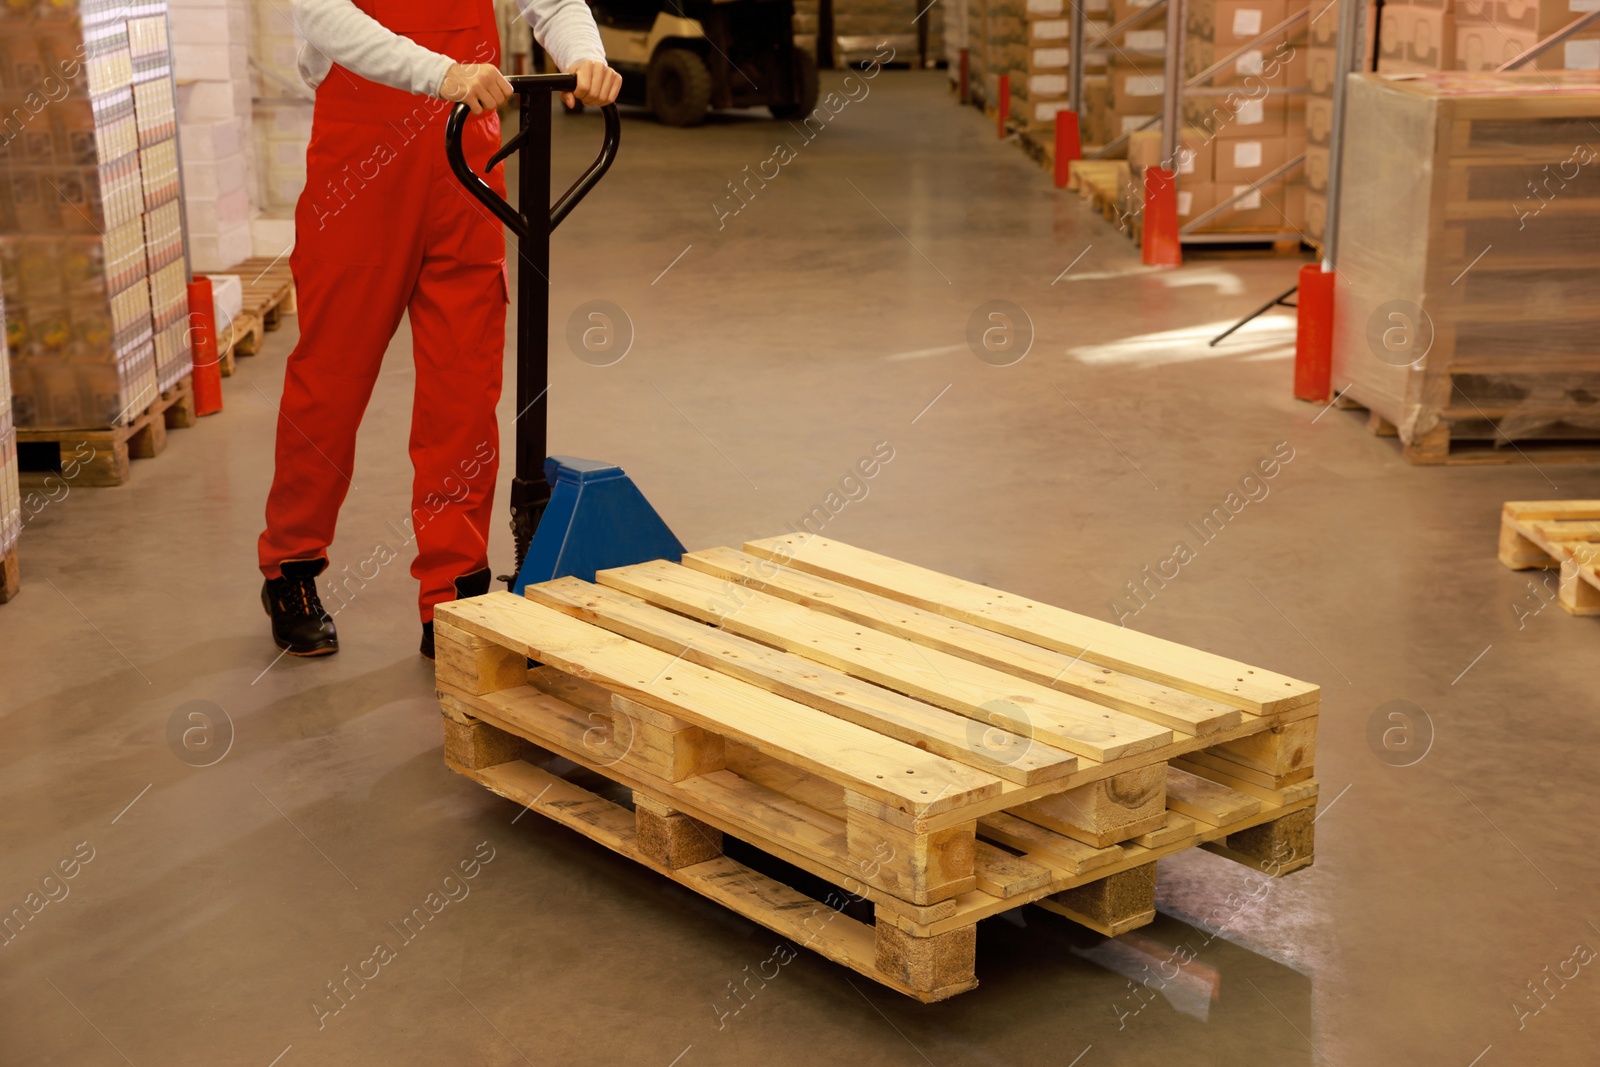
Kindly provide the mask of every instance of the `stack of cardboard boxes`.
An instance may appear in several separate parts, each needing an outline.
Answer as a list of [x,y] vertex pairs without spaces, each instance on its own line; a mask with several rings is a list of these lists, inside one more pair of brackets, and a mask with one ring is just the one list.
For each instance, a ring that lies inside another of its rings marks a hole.
[[1026,0],[986,0],[984,7],[984,56],[983,99],[990,104],[998,103],[1000,77],[1008,76],[1014,101],[1013,112],[1018,111],[1016,100],[1025,91],[1025,73],[1027,69],[1028,41],[1028,22],[1026,14]]
[[[1184,95],[1185,142],[1195,153],[1194,174],[1180,176],[1180,214],[1196,215],[1241,193],[1241,199],[1202,229],[1211,232],[1299,233],[1305,225],[1305,191],[1304,166],[1259,186],[1268,175],[1305,153],[1308,29],[1303,19],[1293,30],[1252,47],[1209,80],[1210,91],[1192,91]],[[1307,0],[1193,0],[1188,6],[1185,49],[1187,75],[1192,78],[1307,7]]]
[[249,220],[255,203],[250,175],[253,165],[250,137],[252,92],[248,77],[249,16],[245,0],[172,0],[171,16],[173,63],[178,85],[178,115],[191,253],[196,271],[213,272],[225,269],[252,255]]
[[[1383,10],[1379,30],[1379,72],[1418,72],[1442,70],[1486,71],[1494,69],[1585,14],[1600,8],[1600,0],[1388,0]],[[1591,27],[1531,62],[1530,69],[1600,70],[1600,29]]]
[[268,220],[282,220],[279,224],[257,222],[258,254],[276,257],[292,240],[292,223],[285,234],[280,232],[293,216],[294,207],[306,183],[306,149],[310,138],[314,94],[298,74],[298,53],[304,41],[286,6],[274,0],[252,0],[255,30],[250,51],[256,68],[252,73],[255,96],[254,123],[258,180],[257,193],[262,214]]
[[1108,95],[1104,130],[1097,129],[1107,141],[1140,130],[1159,130],[1165,92],[1167,39],[1165,8],[1152,10],[1152,0],[1113,0],[1110,17],[1113,24],[1119,24],[1143,9],[1149,13],[1108,47]]
[[894,50],[895,62],[916,63],[918,55],[918,17],[923,5],[911,0],[834,0],[832,9],[835,63],[839,66],[870,61],[886,46]]
[[819,14],[819,0],[795,0],[793,17],[791,26],[795,45],[816,56],[817,51],[818,24]]
[[[1013,110],[1025,127],[1045,133],[1053,129],[1057,112],[1069,108],[1072,10],[1075,0],[1024,0],[1026,43],[1020,66],[1012,75],[1013,95],[1019,99]],[[1085,13],[1085,97],[1102,103],[1097,113],[1104,118],[1106,93],[1106,55],[1094,47],[1108,27],[1108,0],[1082,0]],[[1103,144],[1106,139],[1102,128],[1089,120],[1090,109],[1086,107],[1080,117],[1080,136],[1085,145]]]
[[1339,10],[1335,0],[1311,0],[1309,38],[1307,50],[1306,147],[1306,160],[1302,171],[1306,186],[1304,235],[1311,243],[1322,249],[1326,238],[1326,227],[1333,110],[1333,91],[1338,76],[1337,49]]
[[11,416],[18,427],[97,427],[128,421],[189,371],[185,263],[176,201],[179,193],[175,114],[164,4],[144,3],[135,19],[118,0],[86,0],[0,13],[0,274],[4,286],[13,396]]

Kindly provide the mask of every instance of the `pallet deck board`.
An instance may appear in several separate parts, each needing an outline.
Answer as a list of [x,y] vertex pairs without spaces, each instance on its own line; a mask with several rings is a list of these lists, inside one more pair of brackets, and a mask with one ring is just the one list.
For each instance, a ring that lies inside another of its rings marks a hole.
[[748,682],[792,700],[1020,784],[1033,784],[1064,776],[1077,769],[1076,756],[1000,729],[975,728],[968,718],[719,629],[708,627],[622,592],[565,577],[527,590],[529,598],[618,634]]
[[745,544],[745,551],[896,599],[957,619],[1139,677],[1265,715],[1317,702],[1317,686],[1169,641],[819,537],[784,535]]
[[486,637],[514,633],[528,656],[564,670],[589,674],[617,693],[766,750],[781,753],[809,770],[913,813],[946,811],[999,792],[1001,780],[701,667],[507,593],[494,593],[439,606],[447,622]]
[[1069,692],[1095,703],[1130,713],[1184,733],[1200,735],[1238,724],[1242,718],[1237,708],[1106,668],[977,626],[804,571],[775,567],[770,561],[729,549],[713,549],[684,555],[685,566],[779,596],[816,611],[836,615],[852,622],[906,637],[932,648]]
[[663,561],[597,573],[598,582],[877,684],[993,725],[1039,739],[1052,746],[1103,761],[1171,743],[1171,730],[988,667],[921,646],[899,636],[872,631],[762,593],[750,592],[734,610],[722,612],[715,601],[722,584],[712,577]]

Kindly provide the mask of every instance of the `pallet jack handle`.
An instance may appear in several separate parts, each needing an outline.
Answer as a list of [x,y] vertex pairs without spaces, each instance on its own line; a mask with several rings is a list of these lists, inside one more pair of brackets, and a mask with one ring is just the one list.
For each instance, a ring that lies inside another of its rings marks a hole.
[[[530,218],[503,199],[473,170],[465,158],[461,137],[470,109],[464,104],[456,104],[448,120],[445,135],[447,157],[457,178],[473,196],[484,204],[524,241],[537,237]],[[620,141],[620,118],[616,105],[606,105],[601,109],[604,122],[604,136],[600,153],[595,160],[550,210],[547,233],[557,227],[577,204],[601,179],[614,161]],[[570,74],[515,75],[508,79],[514,91],[524,97],[524,109],[528,106],[528,99],[538,92],[570,92],[576,89],[576,76]],[[529,128],[525,123],[517,134],[489,159],[485,172],[490,171],[511,153],[520,151],[528,144]]]
[[464,104],[455,105],[445,125],[445,151],[453,173],[469,194],[482,203],[517,236],[516,406],[514,468],[510,503],[516,567],[508,582],[520,572],[551,497],[554,479],[546,473],[550,243],[551,233],[602,178],[616,157],[620,139],[620,117],[615,105],[603,106],[604,138],[598,157],[545,214],[538,207],[550,202],[551,108],[548,94],[575,91],[577,79],[573,74],[516,75],[507,79],[520,98],[520,128],[491,158],[484,169],[486,174],[512,153],[519,153],[518,209],[497,194],[466,160],[461,139],[471,110]]
[[546,456],[550,251],[550,233],[597,183],[614,161],[620,138],[620,119],[615,105],[603,106],[604,139],[599,156],[545,214],[537,207],[549,203],[552,109],[547,93],[574,91],[574,75],[529,75],[508,79],[520,99],[520,129],[486,162],[485,173],[513,153],[519,153],[518,210],[496,194],[466,162],[461,140],[470,109],[457,104],[448,120],[445,133],[447,157],[458,180],[518,236],[515,457],[510,506],[517,568],[503,579],[520,595],[526,586],[569,575],[593,582],[598,571],[660,559],[678,561],[686,550],[625,472],[613,463],[566,456]]

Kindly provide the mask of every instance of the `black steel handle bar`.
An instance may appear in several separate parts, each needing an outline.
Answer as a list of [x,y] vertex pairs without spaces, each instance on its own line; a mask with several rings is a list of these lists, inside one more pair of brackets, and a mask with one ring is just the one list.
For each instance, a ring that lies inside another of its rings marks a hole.
[[[446,151],[453,172],[469,193],[484,204],[522,239],[530,238],[533,234],[529,218],[500,197],[471,167],[465,159],[461,137],[470,109],[465,103],[457,103],[448,119],[445,133]],[[604,138],[598,157],[550,209],[549,229],[553,230],[600,180],[614,161],[620,140],[620,116],[614,104],[602,107]],[[572,92],[576,87],[576,76],[571,74],[514,75],[508,79],[514,92],[525,95],[535,92]],[[523,148],[527,133],[524,129],[490,158],[486,173],[512,152]]]

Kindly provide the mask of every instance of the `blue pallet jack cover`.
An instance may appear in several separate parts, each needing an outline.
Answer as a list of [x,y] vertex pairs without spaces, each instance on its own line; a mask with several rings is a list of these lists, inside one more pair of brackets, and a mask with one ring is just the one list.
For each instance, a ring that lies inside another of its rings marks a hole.
[[593,582],[597,571],[661,559],[679,562],[686,549],[622,469],[608,462],[553,455],[544,461],[544,474],[553,491],[512,591],[521,596],[526,586],[569,575]]

